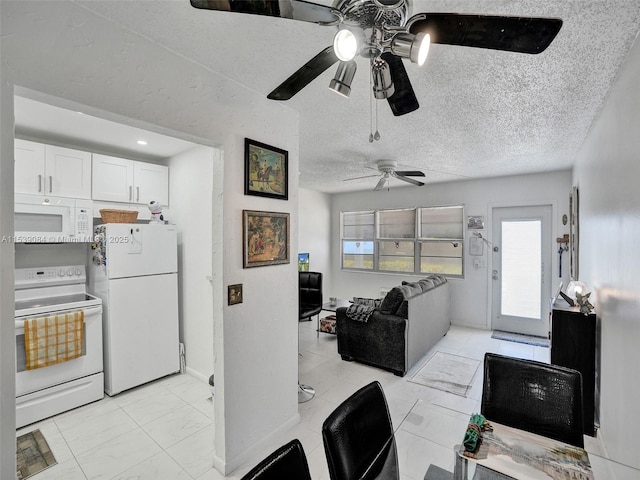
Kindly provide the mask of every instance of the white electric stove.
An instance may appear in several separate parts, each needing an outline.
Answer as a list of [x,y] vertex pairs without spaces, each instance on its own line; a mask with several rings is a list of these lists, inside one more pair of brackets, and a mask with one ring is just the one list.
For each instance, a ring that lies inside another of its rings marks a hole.
[[[102,300],[86,292],[86,270],[84,265],[15,269],[16,390],[16,424],[18,428],[51,416],[103,398],[104,394],[102,324]],[[36,318],[83,310],[85,324],[83,342],[83,354],[76,359],[42,368],[26,370],[26,356],[24,344],[24,319]]]

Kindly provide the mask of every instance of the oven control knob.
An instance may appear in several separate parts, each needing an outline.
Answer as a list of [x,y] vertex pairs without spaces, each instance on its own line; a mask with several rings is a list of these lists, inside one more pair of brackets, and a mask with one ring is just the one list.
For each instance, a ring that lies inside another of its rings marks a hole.
[[81,271],[80,269],[76,269],[75,272],[76,275],[79,276],[81,275]]
[[64,270],[59,270],[58,272],[58,276],[62,277],[66,275],[65,274]]
[[72,276],[74,273],[73,269],[69,269],[67,272],[67,275]]

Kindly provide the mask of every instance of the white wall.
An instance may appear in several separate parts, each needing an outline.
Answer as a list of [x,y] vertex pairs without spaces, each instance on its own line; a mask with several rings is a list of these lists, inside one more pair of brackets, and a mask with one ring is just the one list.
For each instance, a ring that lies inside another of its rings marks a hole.
[[[175,156],[169,159],[169,194],[171,214],[171,223],[175,223],[178,228],[179,296],[180,337],[185,346],[187,372],[206,381],[213,372],[214,364],[212,259],[213,253],[213,231],[220,228],[219,222],[213,222],[214,174],[214,164],[219,171],[222,167],[222,156],[220,150],[209,147],[201,146]],[[219,196],[220,190],[214,196]]]
[[640,401],[640,376],[637,369],[640,364],[640,252],[637,245],[640,234],[640,195],[638,185],[640,173],[640,43],[637,39],[597,119],[592,126],[578,157],[574,171],[574,183],[579,187],[580,205],[579,221],[580,240],[579,279],[594,289],[596,296],[596,311],[601,321],[601,377],[600,434],[613,460],[640,469],[640,457],[637,452],[637,429],[634,421]]
[[[291,214],[291,252],[297,252],[297,175],[290,175],[289,202],[243,196],[244,136],[288,150],[290,172],[298,172],[298,118],[295,112],[237,84],[71,2],[3,1],[1,15],[3,76],[2,93],[2,148],[0,193],[3,213],[0,225],[4,232],[11,232],[12,164],[11,139],[13,135],[12,100],[6,101],[15,85],[59,100],[58,107],[81,105],[87,113],[169,134],[209,146],[219,146],[224,152],[224,173],[214,191],[224,192],[224,199],[214,198],[214,217],[219,214],[221,227],[212,233],[213,263],[213,321],[215,350],[214,371],[216,376],[215,423],[215,466],[224,472],[229,473],[277,433],[278,427],[297,423],[297,262],[287,265],[243,270],[242,265],[242,208],[281,211]],[[12,284],[13,249],[2,245],[2,303],[3,321],[10,315]],[[5,385],[13,381],[13,350],[4,347],[0,359],[11,355],[11,361],[2,360],[2,409],[13,395],[5,395]],[[227,284],[245,284],[245,303],[231,307],[222,304]],[[3,411],[2,440],[14,436],[11,417]],[[2,452],[13,452],[7,441]],[[3,342],[14,334],[2,335]],[[10,69],[12,79],[3,74]]]
[[[465,216],[480,215],[485,217],[485,228],[481,231],[484,237],[491,240],[491,212],[493,207],[517,205],[552,204],[554,208],[552,229],[553,251],[557,250],[555,239],[569,232],[569,227],[561,224],[562,214],[568,214],[568,202],[571,185],[571,173],[567,171],[462,181],[428,185],[420,188],[406,187],[377,192],[371,191],[334,195],[332,203],[332,296],[347,298],[354,296],[377,297],[381,287],[390,288],[407,279],[407,275],[381,274],[341,271],[340,254],[339,224],[341,211],[387,208],[465,204]],[[491,285],[490,275],[491,267],[491,255],[485,247],[486,267],[474,268],[473,261],[476,257],[468,255],[468,245],[465,245],[464,279],[451,279],[451,320],[453,324],[482,328],[490,328],[489,296]],[[559,283],[557,255],[552,255],[553,287]],[[563,255],[563,276],[569,271],[569,255]],[[466,240],[471,235],[465,230]]]
[[323,288],[325,302],[330,297],[329,292],[332,291],[331,284],[331,261],[330,250],[332,234],[331,227],[331,195],[306,189],[299,189],[300,198],[299,207],[301,214],[299,220],[299,253],[310,253],[310,271],[323,272]]
[[[0,420],[0,478],[5,479],[16,478],[15,436],[15,346],[13,277],[14,263],[14,245],[9,241],[0,241]],[[13,108],[13,90],[10,72],[3,60],[0,65],[0,160],[0,194],[3,198],[0,202],[0,239],[10,239],[13,235],[13,202],[4,200],[13,198],[13,129],[11,128],[14,123]],[[4,7],[0,1],[0,15],[4,15]]]

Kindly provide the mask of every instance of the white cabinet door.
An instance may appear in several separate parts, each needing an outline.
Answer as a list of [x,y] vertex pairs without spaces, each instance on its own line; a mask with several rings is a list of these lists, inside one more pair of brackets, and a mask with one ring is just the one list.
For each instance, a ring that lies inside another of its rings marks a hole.
[[134,202],[142,204],[147,204],[151,201],[159,202],[164,206],[168,206],[168,167],[154,164],[139,162],[134,162],[134,170],[135,192]]
[[91,181],[92,177],[91,170],[92,166],[91,153],[61,147],[46,145],[45,150],[45,180],[44,192],[46,195],[78,198],[91,199]]
[[98,200],[120,202],[133,202],[134,172],[134,161],[120,158],[97,154],[93,154],[93,199]]
[[44,194],[44,185],[45,147],[43,144],[18,139],[14,139],[14,146],[15,168],[15,193],[40,194]]

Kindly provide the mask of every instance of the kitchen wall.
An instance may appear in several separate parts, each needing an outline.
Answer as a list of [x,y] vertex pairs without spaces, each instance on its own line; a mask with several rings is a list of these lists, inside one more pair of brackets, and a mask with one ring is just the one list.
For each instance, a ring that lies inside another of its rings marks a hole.
[[[298,172],[298,117],[295,112],[176,54],[96,14],[74,2],[1,2],[2,57],[2,157],[0,161],[0,193],[4,215],[0,220],[3,233],[12,234],[11,200],[13,171],[11,141],[3,141],[13,136],[12,99],[14,85],[25,96],[35,93],[62,108],[82,106],[84,112],[117,121],[130,121],[133,125],[220,149],[224,152],[224,168],[217,191],[224,192],[224,198],[216,197],[212,208],[220,207],[221,220],[212,233],[213,291],[214,371],[216,376],[214,464],[221,472],[229,473],[261,448],[282,429],[299,421],[297,398],[297,267],[295,261],[285,265],[248,269],[242,269],[242,209],[289,212],[291,220],[291,253],[298,252],[298,212],[297,175],[290,174],[289,202],[243,195],[244,136],[288,150],[290,172]],[[10,300],[12,289],[13,248],[2,245],[2,318],[11,318]],[[226,285],[244,283],[244,303],[232,306],[220,303],[226,296]],[[10,355],[12,361],[1,361],[3,385],[12,382],[13,350],[3,348],[0,358]],[[5,417],[3,411],[2,440],[14,434],[10,415]],[[3,402],[12,402],[13,392],[3,388]]]
[[[340,211],[404,207],[464,204],[465,216],[478,215],[485,217],[485,228],[481,232],[485,238],[491,239],[491,213],[493,207],[544,204],[553,204],[552,234],[553,252],[556,248],[555,238],[569,232],[569,227],[561,225],[562,214],[568,214],[568,202],[571,186],[571,173],[567,171],[547,173],[450,182],[437,184],[428,184],[424,187],[409,187],[393,188],[388,191],[367,191],[334,195],[332,202],[331,230],[332,266],[331,295],[341,298],[349,298],[355,296],[378,297],[380,288],[390,288],[407,279],[407,275],[361,273],[341,270],[340,247]],[[483,254],[487,266],[475,268],[472,261],[478,257],[468,255],[468,245],[465,245],[464,279],[451,279],[451,320],[453,324],[486,329],[490,328],[490,289],[491,256],[486,247]],[[552,254],[552,288],[559,284],[557,254]],[[569,255],[563,255],[563,273],[566,281],[569,270]],[[467,242],[470,234],[465,228]],[[550,287],[548,295],[552,295]]]
[[330,251],[332,232],[330,228],[331,222],[331,195],[306,189],[300,189],[299,209],[302,213],[299,220],[299,253],[310,253],[310,271],[323,272],[323,283],[324,301],[328,301],[329,294],[332,290],[331,285],[331,258]]
[[[601,428],[599,433],[612,460],[640,469],[640,458],[637,453],[637,429],[634,421],[640,401],[640,378],[638,371],[640,360],[640,252],[637,245],[640,234],[640,197],[638,186],[640,175],[640,70],[640,43],[637,38],[598,117],[594,123],[578,156],[572,181],[579,187],[579,233],[580,239],[579,278],[594,291],[596,312],[601,322],[601,397],[600,412]],[[614,469],[609,478],[638,478],[638,471],[625,477],[618,470],[621,466],[613,464]]]
[[[0,61],[0,195],[2,199],[0,203],[0,257],[0,416],[1,420],[0,431],[0,478],[5,479],[15,478],[16,472],[15,437],[15,347],[14,308],[14,244],[6,239],[12,238],[14,232],[13,223],[13,202],[7,199],[13,198],[14,171],[13,162],[7,159],[13,159],[13,130],[10,126],[14,125],[12,76],[11,72],[4,61]],[[0,1],[0,16],[4,15],[4,4]]]
[[[180,339],[185,345],[187,372],[206,381],[213,372],[214,363],[213,312],[214,297],[212,280],[213,258],[213,234],[220,224],[221,206],[213,207],[214,198],[218,198],[220,194],[219,185],[214,193],[214,179],[222,168],[222,152],[218,149],[201,146],[178,155],[169,160],[171,217],[178,229],[179,291]],[[222,303],[222,299],[216,298],[215,303]],[[214,211],[219,212],[214,220]]]

